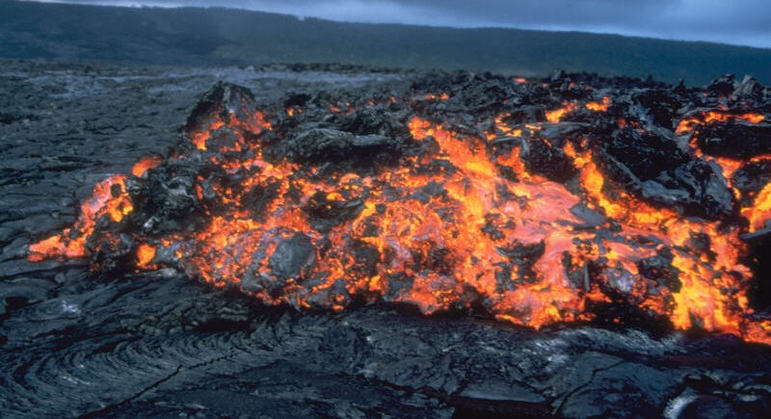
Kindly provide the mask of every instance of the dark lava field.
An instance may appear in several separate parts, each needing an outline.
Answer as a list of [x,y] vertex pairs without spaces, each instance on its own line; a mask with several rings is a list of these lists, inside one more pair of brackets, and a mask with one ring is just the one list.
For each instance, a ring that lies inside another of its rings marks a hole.
[[389,73],[345,66],[316,66],[241,68],[128,67],[1,60],[0,67],[0,339],[0,417],[385,417],[546,417],[762,417],[771,408],[771,347],[726,335],[584,323],[545,327],[537,331],[465,312],[423,316],[413,308],[391,304],[356,304],[339,313],[328,310],[299,311],[285,305],[269,307],[239,292],[205,285],[171,268],[114,276],[92,272],[84,260],[28,262],[28,245],[72,225],[95,184],[112,174],[128,173],[139,158],[152,153],[166,154],[181,138],[183,125],[200,98],[219,80],[250,88],[257,104],[269,106],[292,94],[321,95],[331,91],[352,95],[372,89],[403,90],[418,76],[414,72]]

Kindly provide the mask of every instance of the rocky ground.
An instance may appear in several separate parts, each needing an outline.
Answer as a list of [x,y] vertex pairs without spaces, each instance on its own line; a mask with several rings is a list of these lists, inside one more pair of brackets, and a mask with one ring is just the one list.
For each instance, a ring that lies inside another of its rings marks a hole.
[[1,61],[0,66],[0,360],[0,416],[269,416],[476,416],[483,413],[510,416],[588,416],[761,417],[771,401],[771,348],[744,343],[731,336],[658,335],[640,330],[569,326],[536,332],[466,316],[424,317],[407,308],[377,305],[352,308],[340,314],[265,307],[242,295],[206,287],[168,270],[115,279],[94,275],[80,262],[30,264],[25,259],[29,243],[74,223],[79,201],[88,196],[94,183],[113,173],[128,173],[136,159],[150,152],[163,153],[177,141],[180,128],[200,96],[217,81],[226,80],[252,89],[258,102],[269,104],[291,93],[409,84],[410,74],[389,74],[349,68],[138,68]]

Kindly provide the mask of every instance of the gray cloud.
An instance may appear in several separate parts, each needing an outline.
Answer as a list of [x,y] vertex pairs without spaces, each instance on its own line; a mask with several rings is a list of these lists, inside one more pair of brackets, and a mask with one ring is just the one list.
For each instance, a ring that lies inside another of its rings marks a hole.
[[184,6],[215,6],[265,11],[336,20],[377,23],[396,23],[464,27],[512,27],[529,29],[574,30],[672,39],[709,41],[771,48],[771,0],[505,0],[246,0],[110,0],[80,1],[74,0],[61,2],[111,5],[175,7]]

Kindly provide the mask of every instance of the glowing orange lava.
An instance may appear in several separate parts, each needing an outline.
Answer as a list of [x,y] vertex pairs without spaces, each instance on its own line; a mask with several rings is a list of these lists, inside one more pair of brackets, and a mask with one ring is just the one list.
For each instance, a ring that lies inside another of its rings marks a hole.
[[545,114],[547,121],[554,123],[559,122],[567,113],[571,112],[576,109],[576,105],[573,103],[565,103],[563,107],[551,111],[547,111]]
[[60,234],[55,235],[31,245],[29,251],[29,261],[40,261],[47,258],[82,258],[87,256],[87,251],[85,247],[86,241],[93,232],[98,219],[104,216],[109,217],[114,222],[118,223],[127,215],[133,211],[133,206],[125,189],[125,175],[114,175],[100,182],[95,186],[91,197],[81,205],[81,213],[75,225],[71,228],[66,229]]
[[750,223],[750,231],[753,232],[765,227],[766,221],[771,219],[771,181],[757,194],[752,207],[741,208],[742,215],[748,219]]
[[744,120],[756,124],[765,120],[765,115],[754,113],[734,114],[723,111],[711,111],[699,114],[693,117],[684,119],[679,122],[675,132],[679,134],[692,131],[695,126],[701,123],[724,122],[733,119]]
[[132,174],[137,177],[142,177],[148,170],[158,166],[162,161],[159,156],[150,156],[152,157],[147,157],[140,160],[132,167]]
[[586,108],[593,111],[602,112],[607,112],[610,102],[610,98],[606,96],[604,97],[603,97],[601,102],[590,102],[585,105]]
[[147,244],[140,244],[137,250],[137,267],[144,268],[149,266],[156,253],[155,248]]
[[[678,329],[698,328],[742,336],[746,340],[771,343],[768,322],[752,321],[745,291],[752,272],[740,262],[744,246],[739,239],[740,228],[683,217],[674,210],[653,207],[635,198],[604,176],[592,153],[578,140],[565,142],[561,149],[571,160],[578,173],[571,188],[528,171],[521,158],[524,143],[494,141],[498,133],[518,139],[541,132],[541,123],[510,127],[497,117],[494,131],[476,138],[414,115],[407,123],[413,141],[422,152],[400,156],[398,164],[371,175],[350,172],[319,175],[319,167],[302,167],[287,159],[271,160],[259,135],[274,129],[260,111],[247,121],[219,117],[201,130],[188,133],[199,157],[238,177],[239,185],[211,183],[200,174],[194,187],[208,221],[199,229],[161,236],[136,238],[135,268],[155,269],[159,254],[175,254],[179,268],[218,287],[235,286],[269,304],[289,304],[295,307],[343,309],[353,297],[411,304],[428,313],[480,304],[497,319],[537,328],[553,323],[592,320],[596,305],[621,304],[668,319]],[[80,217],[72,228],[30,246],[29,259],[88,257],[85,244],[102,216],[119,225],[135,209],[125,187],[126,176],[116,175],[97,184],[92,197],[83,203]],[[771,186],[767,185],[756,197],[754,206],[741,211],[756,231],[771,215]],[[684,132],[700,122],[739,118],[759,122],[757,114],[733,115],[717,112],[680,122],[677,132]],[[237,140],[213,151],[212,134],[219,129],[229,129]],[[548,121],[555,124],[582,104],[568,103],[545,114]],[[161,163],[159,159],[141,160],[131,172],[138,178]],[[605,113],[611,100],[604,96],[601,102],[583,103],[582,108]],[[335,115],[355,112],[351,103],[327,105]],[[723,160],[724,174],[728,176],[739,167]],[[447,100],[449,95],[425,95],[416,99]],[[589,224],[579,211],[590,212],[597,221]],[[255,205],[254,197],[274,196]],[[301,111],[280,109],[291,116]]]

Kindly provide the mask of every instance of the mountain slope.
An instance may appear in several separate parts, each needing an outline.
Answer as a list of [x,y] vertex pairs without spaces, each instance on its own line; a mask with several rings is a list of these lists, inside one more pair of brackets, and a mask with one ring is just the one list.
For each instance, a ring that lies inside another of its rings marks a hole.
[[228,9],[179,8],[175,9],[106,7],[60,4],[45,4],[0,0],[0,56],[10,58],[35,58],[108,61],[130,63],[200,65],[250,64],[310,62],[325,63],[337,62],[403,68],[469,69],[530,75],[547,73],[557,68],[573,71],[584,71],[610,75],[648,76],[671,82],[684,78],[689,84],[703,84],[723,73],[751,74],[764,83],[771,83],[771,50],[697,42],[681,42],[585,33],[532,31],[508,29],[463,29],[401,25],[344,23],[313,19],[300,20],[292,16]]

